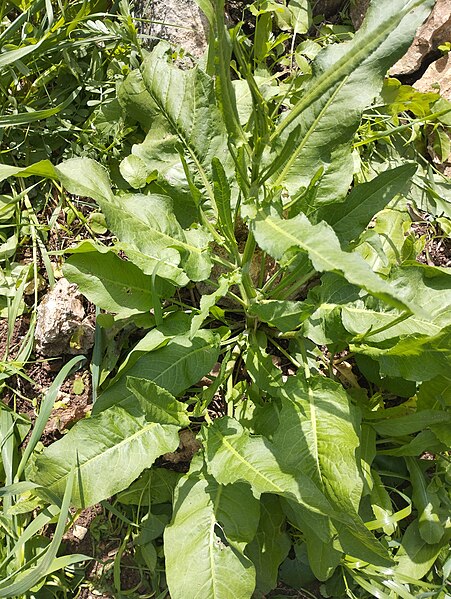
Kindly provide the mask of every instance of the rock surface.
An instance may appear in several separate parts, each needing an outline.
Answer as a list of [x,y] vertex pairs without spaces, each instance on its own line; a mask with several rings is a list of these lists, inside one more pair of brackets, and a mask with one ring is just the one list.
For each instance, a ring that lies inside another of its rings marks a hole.
[[193,0],[142,0],[136,3],[135,13],[137,17],[152,22],[141,22],[138,27],[141,33],[150,37],[150,43],[163,39],[176,47],[180,47],[196,58],[200,58],[207,48],[208,22]]
[[413,87],[421,92],[439,92],[441,96],[450,101],[451,101],[451,58],[449,54],[447,54],[435,62],[430,65],[422,77],[418,81],[414,83]]
[[[390,75],[411,75],[420,69],[426,56],[432,52],[437,51],[439,45],[451,41],[451,0],[437,0],[435,5],[429,17],[418,31],[414,41],[404,57],[397,62],[390,70]],[[451,75],[449,71],[451,67],[446,56],[431,64],[418,84],[413,85],[420,91],[436,91],[435,85],[440,84],[441,93],[446,99],[451,99]],[[371,0],[356,0],[351,7],[350,14],[354,26],[357,30],[361,26]]]
[[62,278],[55,284],[53,289],[46,294],[40,304],[37,311],[37,319],[35,335],[36,347],[36,352],[47,357],[59,356],[65,354],[84,354],[93,346],[95,329],[86,314],[82,302],[82,296],[79,292],[77,286],[69,283],[68,279]]
[[428,19],[418,31],[413,43],[404,57],[394,65],[390,71],[392,75],[412,74],[420,68],[423,60],[430,52],[437,50],[439,45],[451,40],[451,0],[437,0],[435,5]]

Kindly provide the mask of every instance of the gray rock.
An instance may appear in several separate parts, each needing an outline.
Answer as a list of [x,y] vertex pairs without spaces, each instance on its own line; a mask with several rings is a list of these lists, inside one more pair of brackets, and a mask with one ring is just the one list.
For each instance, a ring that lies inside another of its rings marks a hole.
[[196,58],[200,58],[207,49],[208,22],[193,0],[142,0],[136,3],[135,16],[152,22],[142,22],[137,26],[141,33],[150,37],[149,43],[163,39],[176,47],[180,47]]
[[390,75],[404,75],[411,74],[419,69],[425,56],[432,51],[437,50],[439,45],[451,40],[451,0],[437,0],[435,5],[428,19],[418,31],[413,43],[404,57],[394,65],[390,71]]
[[451,59],[449,53],[430,65],[422,77],[418,81],[414,83],[413,87],[421,92],[433,92],[440,93],[442,97],[443,97],[451,102]]
[[61,278],[55,285],[53,289],[44,296],[38,308],[35,334],[36,352],[47,357],[59,356],[65,354],[84,354],[94,345],[94,326],[86,316],[82,301],[82,297],[76,285],[72,284],[65,278]]
[[[451,56],[447,54],[435,62],[430,65],[420,80],[414,83],[413,87],[419,91],[424,93],[429,92],[439,92],[446,100],[451,101]],[[428,137],[428,151],[432,159],[438,170],[448,177],[451,177],[451,160],[449,159],[442,163],[440,159],[435,153],[433,146],[433,138],[434,134],[430,133]],[[447,133],[451,139],[451,133]]]

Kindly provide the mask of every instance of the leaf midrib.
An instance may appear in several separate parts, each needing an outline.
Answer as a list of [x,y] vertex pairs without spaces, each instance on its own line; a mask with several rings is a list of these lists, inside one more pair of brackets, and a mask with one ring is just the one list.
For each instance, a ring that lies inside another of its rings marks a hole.
[[[196,246],[192,246],[185,241],[179,240],[171,236],[170,235],[152,227],[148,222],[139,220],[133,213],[129,212],[124,215],[123,208],[114,204],[113,206],[119,214],[119,217],[123,219],[125,218],[134,223],[139,223],[138,227],[132,227],[132,230],[141,228],[145,234],[146,233],[146,229],[162,239],[166,247],[177,249],[177,245],[190,252],[197,253],[200,257],[202,250]],[[154,257],[159,260],[158,256]],[[111,209],[111,203],[109,207]]]
[[363,62],[371,56],[374,51],[378,49],[382,42],[387,38],[389,33],[395,30],[401,22],[404,17],[410,12],[424,4],[425,0],[417,0],[409,9],[405,8],[394,17],[387,22],[381,23],[372,33],[371,42],[368,41],[368,36],[365,37],[352,48],[352,52],[347,53],[333,65],[327,69],[325,73],[319,77],[315,84],[288,116],[278,126],[270,138],[272,144],[280,135],[285,128],[289,125],[305,110],[334,87],[338,83],[342,77],[346,80],[350,74],[359,68]]
[[231,444],[224,435],[223,435],[218,431],[215,430],[214,432],[221,441],[237,459],[253,472],[261,479],[270,485],[275,489],[277,494],[283,495],[285,494],[284,490],[264,475],[252,464],[243,457]]
[[[319,308],[323,308],[329,310],[335,309],[337,307],[344,309],[352,313],[368,315],[373,315],[379,319],[386,319],[393,318],[394,323],[402,315],[400,314],[394,318],[387,313],[359,308],[350,307],[347,305],[325,303],[320,305]],[[431,328],[432,329],[436,329],[436,334],[438,334],[444,329],[434,323],[434,320],[423,320],[413,315],[407,318],[403,323],[417,323]],[[380,334],[386,333],[383,330]],[[390,328],[387,324],[387,330]]]
[[[87,465],[91,464],[100,458],[103,458],[111,452],[125,444],[131,443],[132,439],[138,438],[148,432],[154,427],[158,426],[162,427],[170,427],[175,430],[179,427],[172,425],[162,425],[159,423],[152,422],[141,428],[137,432],[114,445],[90,458],[77,467],[79,471],[83,472],[83,470]],[[55,482],[50,483],[49,487],[59,483],[67,478],[70,472],[69,470],[68,472],[54,481]],[[136,421],[132,416],[131,418]]]

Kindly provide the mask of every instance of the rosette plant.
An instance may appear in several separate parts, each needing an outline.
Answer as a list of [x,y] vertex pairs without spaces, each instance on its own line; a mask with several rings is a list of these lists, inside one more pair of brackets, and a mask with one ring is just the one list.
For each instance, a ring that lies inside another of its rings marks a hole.
[[[46,168],[69,192],[96,200],[116,241],[113,246],[83,241],[65,263],[65,274],[99,310],[98,327],[104,338],[126,324],[143,327],[146,332],[114,369],[104,364],[93,412],[40,454],[30,475],[46,497],[62,496],[68,475],[75,470],[72,500],[77,507],[89,506],[117,494],[120,502],[148,506],[147,520],[157,532],[146,539],[147,563],[156,568],[158,536],[162,535],[167,584],[172,599],[241,599],[264,596],[282,580],[302,586],[319,579],[330,596],[414,597],[418,590],[441,593],[442,550],[450,542],[449,497],[443,485],[450,420],[449,348],[451,313],[442,309],[451,294],[448,270],[417,263],[406,200],[417,165],[409,162],[358,177],[354,141],[363,114],[380,94],[388,69],[407,51],[417,29],[431,11],[432,0],[373,0],[361,29],[348,41],[329,44],[316,54],[309,73],[270,71],[273,13],[259,6],[253,43],[240,26],[225,27],[223,1],[200,3],[210,25],[211,40],[207,56],[197,65],[180,64],[167,44],[160,42],[117,90],[121,106],[147,133],[120,165],[121,185],[91,159],[75,158],[54,167],[42,164],[17,174],[29,175]],[[311,16],[308,2],[288,3],[282,16],[297,36],[307,31]],[[197,450],[183,473],[173,471],[163,456],[176,451],[188,430]],[[436,457],[426,465],[419,458],[426,449]]]

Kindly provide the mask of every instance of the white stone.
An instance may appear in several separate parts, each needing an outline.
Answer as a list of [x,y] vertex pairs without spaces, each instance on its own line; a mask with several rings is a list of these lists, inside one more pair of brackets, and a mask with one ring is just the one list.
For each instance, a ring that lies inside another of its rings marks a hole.
[[135,12],[137,17],[151,21],[147,23],[141,22],[138,26],[139,31],[146,35],[151,36],[150,42],[164,39],[174,46],[183,48],[187,52],[196,58],[200,58],[207,49],[208,23],[205,17],[193,0],[144,0],[137,2]]
[[88,531],[89,530],[85,527],[80,525],[74,525],[72,531],[73,536],[80,541],[82,541],[86,535]]
[[36,350],[39,354],[50,357],[65,354],[83,354],[92,347],[94,340],[94,328],[90,322],[85,316],[85,312],[82,302],[82,297],[76,285],[72,284],[65,278],[61,278],[55,285],[53,289],[44,296],[37,310],[37,317],[35,334]]
[[430,65],[422,77],[418,81],[414,83],[413,87],[421,92],[433,92],[440,93],[442,97],[443,97],[451,102],[451,59],[449,53]]
[[429,17],[418,31],[413,43],[403,58],[390,69],[390,74],[395,75],[409,74],[413,73],[419,69],[425,56],[432,51],[437,50],[439,45],[451,40],[451,0],[437,0],[435,5]]

